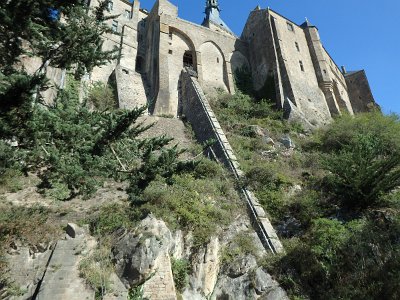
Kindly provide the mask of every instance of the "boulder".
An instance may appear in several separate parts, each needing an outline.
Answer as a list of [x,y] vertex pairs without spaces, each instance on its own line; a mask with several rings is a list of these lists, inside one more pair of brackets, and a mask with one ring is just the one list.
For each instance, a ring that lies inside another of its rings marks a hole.
[[130,232],[121,237],[115,244],[112,250],[112,258],[115,265],[116,273],[126,287],[135,286],[143,283],[156,271],[158,258],[165,255],[168,252],[172,238],[171,233],[164,222],[157,219],[150,215],[140,223],[134,232]]
[[279,142],[287,148],[285,149],[290,149],[295,148],[295,146],[292,140],[289,136],[285,136],[281,138],[280,138]]

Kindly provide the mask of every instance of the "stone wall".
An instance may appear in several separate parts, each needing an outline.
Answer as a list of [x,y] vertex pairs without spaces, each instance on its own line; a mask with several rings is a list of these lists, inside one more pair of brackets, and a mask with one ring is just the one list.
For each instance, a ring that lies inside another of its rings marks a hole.
[[155,263],[159,267],[153,276],[148,280],[144,283],[143,290],[143,299],[160,300],[177,300],[173,276],[171,269],[171,264],[170,257],[167,250],[166,252],[158,257]]
[[[52,104],[54,100],[57,95],[59,88],[64,88],[66,83],[66,70],[61,69],[48,66],[44,67],[44,71],[49,82],[48,84],[49,88],[41,93],[45,103]],[[24,68],[27,73],[32,75],[38,71],[42,64],[42,60],[38,57],[21,56],[20,63]]]
[[379,105],[377,105],[375,101],[368,82],[365,71],[363,70],[361,71],[345,73],[345,77],[348,88],[348,90],[350,97],[351,104],[355,113],[359,113],[366,112],[370,111],[374,109],[379,109]]
[[154,113],[177,116],[179,85],[178,79],[183,68],[183,54],[187,51],[191,52],[193,59],[193,67],[198,74],[201,87],[210,89],[221,88],[233,94],[234,88],[231,61],[234,52],[239,51],[243,57],[247,57],[247,45],[231,34],[224,31],[218,31],[183,20],[177,17],[177,8],[168,1],[164,0],[155,4],[147,20],[147,30],[146,74],[151,87],[151,95],[154,100]]
[[[266,10],[257,9],[251,12],[244,29],[241,38],[247,42],[249,46],[249,53],[248,57],[252,76],[254,89],[258,92],[259,96],[263,98],[271,98],[271,100],[275,100],[278,106],[282,108],[284,100],[283,93],[283,88],[281,84],[278,62],[277,53],[274,42],[273,35],[269,20],[268,14]],[[265,94],[266,91],[262,91],[270,77],[272,77],[276,86],[274,86],[275,91],[269,92],[270,96]]]
[[[184,71],[181,78],[182,84],[183,108],[183,114],[191,124],[198,142],[203,143],[212,140],[216,142],[206,150],[208,156],[217,160],[224,164],[233,174],[238,181],[244,175],[240,168],[238,161],[225,135],[204,94],[196,78],[192,77],[188,73]],[[264,210],[252,192],[244,188],[241,189],[242,197],[246,203],[253,226],[265,248],[270,250],[274,253],[278,253],[283,251],[283,247]]]
[[298,26],[289,20],[270,10],[270,14],[274,28],[275,38],[275,42],[280,55],[279,55],[283,85],[285,89],[285,94],[297,107],[300,110],[308,117],[310,122],[316,124],[323,124],[330,119],[330,114],[325,99],[324,94],[320,88],[317,78],[305,33],[302,28]]

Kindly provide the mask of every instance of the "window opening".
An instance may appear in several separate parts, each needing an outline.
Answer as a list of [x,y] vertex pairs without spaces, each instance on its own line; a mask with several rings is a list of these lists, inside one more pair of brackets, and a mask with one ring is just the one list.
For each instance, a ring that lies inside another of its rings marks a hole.
[[305,69],[304,71],[304,66],[302,61],[299,61],[301,71],[303,71],[304,73]]
[[299,44],[296,42],[295,41],[295,45],[298,52],[300,52]]
[[125,16],[127,19],[131,19],[131,12],[129,10],[125,10]]
[[118,30],[118,21],[114,20],[113,21],[112,26],[112,30],[113,32],[117,32]]
[[191,51],[185,51],[183,58],[183,66],[186,67],[193,67],[193,55]]
[[294,28],[292,24],[288,22],[287,21],[287,26],[288,30],[293,32],[294,30]]

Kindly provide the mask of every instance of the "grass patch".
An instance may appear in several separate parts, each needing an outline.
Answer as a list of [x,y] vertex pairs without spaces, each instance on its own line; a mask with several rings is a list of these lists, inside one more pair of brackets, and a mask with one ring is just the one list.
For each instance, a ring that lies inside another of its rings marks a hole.
[[92,234],[99,237],[106,236],[112,234],[116,230],[120,228],[133,228],[135,224],[131,211],[126,204],[112,203],[114,204],[105,205],[101,207],[98,213],[93,215],[87,222],[89,223],[89,227]]
[[157,217],[164,220],[172,230],[179,228],[193,232],[195,246],[199,246],[208,242],[211,236],[218,233],[219,229],[230,224],[238,210],[240,201],[232,183],[232,182],[220,165],[214,162],[204,159],[195,169],[191,174],[173,175],[172,180],[168,185],[161,177],[150,184],[145,190],[143,194],[143,201],[146,203],[137,209],[143,212],[151,212]]
[[257,259],[257,249],[254,244],[254,239],[252,235],[248,232],[242,232],[237,234],[229,244],[222,250],[221,255],[221,260],[223,264],[230,264],[236,259],[245,255],[254,255]]
[[81,260],[79,267],[80,276],[85,279],[88,285],[92,287],[95,291],[95,299],[102,299],[107,293],[111,292],[110,285],[110,276],[114,271],[113,265],[110,257],[111,245],[111,241],[108,239],[101,239],[98,246],[93,251],[90,255]]

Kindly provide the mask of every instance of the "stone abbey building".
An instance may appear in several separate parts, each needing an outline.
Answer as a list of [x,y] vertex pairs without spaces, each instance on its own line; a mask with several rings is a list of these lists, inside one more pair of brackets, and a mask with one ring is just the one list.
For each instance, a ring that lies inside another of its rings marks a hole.
[[[136,0],[132,3],[126,0],[113,0],[109,5],[109,15],[120,15],[114,20],[109,21],[113,30],[120,35],[107,35],[104,47],[111,49],[116,46],[121,46],[121,55],[118,61],[94,70],[89,77],[90,81],[114,82],[117,88],[119,107],[129,109],[140,105],[149,104],[151,114],[179,116],[181,96],[181,72],[186,67],[191,69],[205,92],[220,88],[229,93],[235,93],[234,76],[237,69],[247,70],[251,73],[254,87],[260,97],[272,99],[285,113],[288,118],[301,119],[312,127],[327,123],[333,116],[345,113],[352,114],[367,111],[376,106],[364,71],[348,72],[343,68],[339,69],[322,44],[317,28],[308,22],[298,25],[270,9],[262,9],[258,7],[250,13],[241,37],[237,37],[222,20],[220,16],[220,8],[217,0],[207,0],[204,22],[200,25],[178,18],[178,8],[167,0],[157,0],[150,12],[140,8],[140,2]],[[89,4],[92,8],[98,4],[98,0],[91,0]]]

